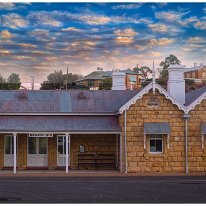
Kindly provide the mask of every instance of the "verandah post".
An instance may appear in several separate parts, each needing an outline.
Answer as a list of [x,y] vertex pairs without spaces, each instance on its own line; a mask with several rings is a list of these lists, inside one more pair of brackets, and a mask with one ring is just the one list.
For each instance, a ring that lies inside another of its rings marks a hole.
[[15,174],[16,174],[16,170],[17,160],[17,151],[16,153],[17,145],[17,140],[16,142],[17,133],[13,133],[13,146],[14,152],[12,153],[14,153],[13,157],[14,157],[13,172]]

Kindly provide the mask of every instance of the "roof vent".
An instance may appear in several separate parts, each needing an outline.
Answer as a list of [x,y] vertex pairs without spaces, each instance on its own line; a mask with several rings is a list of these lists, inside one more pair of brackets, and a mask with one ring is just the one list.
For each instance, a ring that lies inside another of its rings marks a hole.
[[26,91],[22,91],[24,92],[18,92],[16,95],[16,97],[20,99],[21,100],[27,100],[28,98],[28,92]]
[[87,99],[83,91],[78,94],[78,99]]

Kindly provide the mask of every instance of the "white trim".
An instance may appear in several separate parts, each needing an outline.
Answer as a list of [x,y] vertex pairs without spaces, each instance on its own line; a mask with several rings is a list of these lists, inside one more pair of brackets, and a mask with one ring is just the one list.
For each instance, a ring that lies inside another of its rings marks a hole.
[[167,134],[167,149],[170,149],[170,144],[169,146],[170,138],[170,134]]
[[205,92],[193,102],[188,106],[187,107],[187,113],[188,113],[192,110],[205,99],[206,99],[206,92]]
[[172,104],[175,104],[178,108],[186,113],[188,113],[186,107],[184,106],[173,98],[167,91],[158,84],[156,83],[151,82],[150,84],[149,84],[136,95],[125,104],[119,109],[119,114],[122,114],[125,110],[130,108],[131,105],[135,104],[137,100],[142,98],[143,95],[149,93],[150,90],[153,89],[153,88],[158,90],[159,92],[160,93],[165,95],[166,99],[167,99],[171,100]]
[[144,151],[146,148],[146,133],[144,133]]

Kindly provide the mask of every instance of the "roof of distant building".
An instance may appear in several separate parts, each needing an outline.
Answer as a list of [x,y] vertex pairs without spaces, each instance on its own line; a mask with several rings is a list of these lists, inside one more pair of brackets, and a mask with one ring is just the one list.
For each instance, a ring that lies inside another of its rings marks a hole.
[[[76,82],[82,81],[85,80],[102,80],[106,78],[104,77],[111,77],[113,72],[111,71],[107,71],[97,70],[99,71],[95,71],[89,74],[82,78],[75,81]],[[124,69],[126,70],[120,70],[121,72],[125,72],[127,74],[134,75],[138,75],[137,73],[129,69]]]
[[203,68],[204,67],[206,66],[204,65],[201,65],[193,67],[189,68],[187,68],[186,67],[185,72],[189,72],[199,70]]

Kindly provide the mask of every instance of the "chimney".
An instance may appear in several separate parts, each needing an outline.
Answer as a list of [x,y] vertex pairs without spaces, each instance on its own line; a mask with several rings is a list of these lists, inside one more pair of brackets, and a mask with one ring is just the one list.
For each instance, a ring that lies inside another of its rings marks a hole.
[[168,69],[168,80],[167,85],[168,93],[181,104],[185,104],[185,82],[184,77],[185,67],[184,65],[180,65],[174,64],[176,65],[170,65]]
[[113,71],[112,76],[112,90],[126,90],[125,80],[125,76],[126,76],[125,72],[121,72],[116,70],[117,71]]

